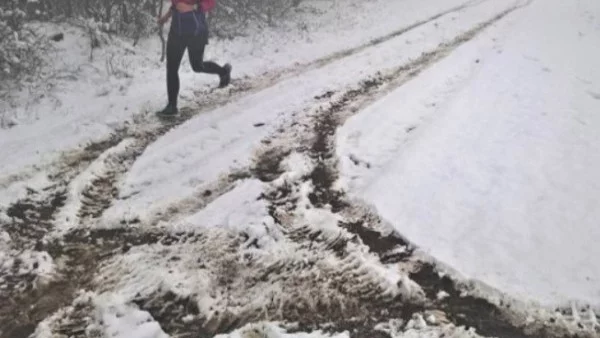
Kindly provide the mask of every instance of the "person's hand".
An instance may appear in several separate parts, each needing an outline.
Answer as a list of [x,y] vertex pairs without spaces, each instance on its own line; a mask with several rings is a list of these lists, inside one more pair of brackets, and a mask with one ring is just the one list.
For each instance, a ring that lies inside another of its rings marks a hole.
[[159,25],[161,26],[165,24],[168,19],[168,17],[166,16],[162,16],[157,19],[158,26]]

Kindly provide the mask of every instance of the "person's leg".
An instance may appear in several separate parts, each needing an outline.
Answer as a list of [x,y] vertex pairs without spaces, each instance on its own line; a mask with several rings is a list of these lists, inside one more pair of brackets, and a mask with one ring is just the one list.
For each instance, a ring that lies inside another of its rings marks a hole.
[[215,74],[220,75],[223,71],[222,67],[217,64],[213,62],[206,62],[202,59],[204,58],[205,44],[201,36],[187,36],[188,44],[188,55],[191,66],[194,72],[201,73]]
[[227,64],[222,67],[216,63],[211,61],[204,61],[204,54],[206,43],[206,38],[200,35],[198,36],[192,36],[188,37],[189,41],[188,46],[188,54],[190,63],[192,68],[195,72],[220,75],[220,87],[224,87],[228,85],[230,81],[231,65]]
[[180,86],[180,82],[178,73],[180,66],[186,47],[184,39],[180,36],[174,33],[169,35],[167,45],[167,87],[169,104],[165,110],[170,107],[176,112],[177,108],[177,102]]

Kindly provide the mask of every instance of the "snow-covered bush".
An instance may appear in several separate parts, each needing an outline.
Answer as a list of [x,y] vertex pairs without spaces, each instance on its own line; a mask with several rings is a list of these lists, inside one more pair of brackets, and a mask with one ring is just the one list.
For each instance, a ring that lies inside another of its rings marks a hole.
[[8,80],[22,80],[27,76],[33,74],[42,65],[44,60],[43,56],[49,43],[48,37],[40,37],[31,29],[29,24],[33,21],[43,21],[70,22],[85,28],[90,33],[91,49],[98,47],[107,41],[107,35],[116,34],[133,38],[135,42],[142,37],[147,36],[156,29],[156,17],[160,8],[161,0],[106,0],[98,1],[76,0],[1,0],[0,5],[0,72],[1,76],[0,87],[12,86]]
[[[13,79],[23,75],[30,74],[38,68],[42,61],[41,55],[46,45],[32,30],[26,28],[25,24],[26,18],[26,13],[18,8],[10,8],[5,4],[0,6],[0,71],[3,79]],[[6,81],[0,81],[0,87],[7,85]]]

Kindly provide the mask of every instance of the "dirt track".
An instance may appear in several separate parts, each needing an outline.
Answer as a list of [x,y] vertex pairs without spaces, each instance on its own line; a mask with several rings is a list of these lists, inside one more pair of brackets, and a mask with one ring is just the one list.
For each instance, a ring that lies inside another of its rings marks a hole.
[[[134,297],[131,302],[152,316],[167,334],[178,337],[210,337],[217,333],[227,333],[248,323],[266,319],[297,323],[299,332],[323,329],[335,332],[348,330],[352,337],[389,337],[387,333],[375,328],[378,324],[401,318],[405,324],[415,316],[435,313],[441,322],[474,328],[479,335],[502,337],[568,337],[557,323],[526,322],[506,304],[500,305],[479,297],[461,295],[469,287],[439,273],[434,263],[422,261],[415,253],[417,248],[393,230],[369,208],[349,198],[334,188],[338,173],[334,142],[336,130],[351,115],[412,78],[520,7],[512,7],[433,50],[423,52],[421,57],[401,66],[360,81],[354,87],[342,92],[325,92],[314,99],[310,126],[292,123],[262,142],[266,145],[256,158],[252,167],[228,173],[189,201],[184,201],[140,227],[140,220],[123,217],[122,228],[88,230],[86,225],[98,220],[118,196],[118,182],[148,146],[170,130],[199,114],[249,94],[275,85],[282,80],[345,58],[449,14],[480,3],[472,1],[358,47],[303,65],[258,78],[241,80],[233,92],[204,95],[203,109],[183,108],[181,117],[171,122],[160,122],[147,116],[117,129],[110,138],[64,156],[51,179],[53,184],[44,191],[31,191],[28,197],[11,205],[6,213],[11,220],[0,225],[11,237],[11,252],[16,258],[23,249],[47,253],[59,266],[59,272],[50,280],[40,280],[34,267],[22,270],[22,261],[15,259],[11,267],[2,271],[0,302],[0,337],[26,337],[33,333],[40,322],[59,312],[53,322],[53,332],[75,337],[93,336],[86,331],[94,305],[84,302],[73,303],[81,290],[103,292],[110,285],[124,283],[117,274],[103,281],[111,267],[118,271],[121,258],[132,252],[163,256],[171,262],[182,261],[214,277],[219,290],[235,303],[236,313],[202,312],[193,296],[181,296],[166,288]],[[262,196],[277,227],[284,235],[283,243],[305,254],[304,260],[257,257],[244,258],[240,264],[240,248],[260,246],[248,240],[248,234],[209,231],[205,233],[169,232],[153,226],[201,209],[233,188],[237,181],[253,177],[270,185]],[[77,178],[86,177],[86,170],[96,165],[103,169],[86,181],[75,229],[55,235],[56,218],[65,204],[70,187]],[[311,224],[297,212],[302,200],[308,200],[311,207],[326,210],[338,219],[335,230]],[[408,285],[388,285],[373,275],[363,260],[371,260],[382,269],[397,269],[407,273]],[[302,155],[313,165],[310,173],[298,178],[287,178],[283,162],[293,153]],[[243,296],[259,291],[268,285],[276,285],[287,292],[259,305]],[[412,282],[423,290],[418,297],[408,297]],[[314,188],[306,197],[301,187],[308,184]],[[215,242],[220,244],[218,255],[211,252]],[[330,255],[336,258],[333,263],[325,259]]]

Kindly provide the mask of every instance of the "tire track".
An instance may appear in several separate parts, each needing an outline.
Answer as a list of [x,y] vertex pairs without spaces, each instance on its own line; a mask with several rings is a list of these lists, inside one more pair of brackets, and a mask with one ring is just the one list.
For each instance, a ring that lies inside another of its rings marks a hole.
[[[210,324],[211,320],[200,320],[201,331],[210,334],[226,332],[249,322],[266,318],[298,323],[301,332],[324,328],[334,331],[350,330],[352,337],[387,336],[376,329],[377,324],[400,318],[406,324],[412,316],[426,310],[441,310],[445,317],[457,323],[464,323],[486,332],[497,331],[507,337],[536,337],[536,335],[524,335],[523,330],[493,313],[486,322],[475,316],[462,322],[457,319],[460,315],[453,312],[455,308],[446,308],[430,299],[425,305],[416,299],[411,300],[404,292],[389,296],[378,280],[369,280],[369,271],[361,260],[360,247],[365,246],[378,257],[381,265],[393,265],[400,262],[409,267],[412,259],[413,246],[400,236],[392,232],[384,233],[385,226],[377,215],[360,210],[360,206],[346,199],[343,193],[334,189],[334,183],[337,178],[336,161],[333,144],[336,128],[349,116],[393,89],[405,83],[492,24],[518,8],[514,7],[483,23],[452,41],[406,65],[372,79],[364,81],[356,88],[339,95],[327,92],[321,97],[332,99],[315,110],[312,125],[307,136],[301,126],[297,126],[300,141],[310,141],[295,148],[280,147],[287,142],[265,142],[271,144],[259,157],[251,171],[255,177],[265,182],[273,182],[273,189],[265,192],[262,198],[270,203],[270,214],[292,243],[309,252],[330,252],[340,260],[337,278],[333,276],[335,293],[345,302],[332,307],[306,303],[301,295],[294,297],[292,303],[276,304],[275,310],[268,307],[260,312],[246,312],[242,315],[224,314]],[[332,214],[352,214],[355,218],[339,222],[338,229],[327,229],[311,223],[297,222],[299,201],[304,198],[314,207],[331,210]],[[285,173],[281,163],[293,150],[306,154],[315,164],[311,172],[296,181],[280,180]],[[150,312],[170,334],[184,335],[188,332],[172,326],[190,313],[180,312],[167,314],[154,306],[153,300],[160,296],[154,295],[137,300],[139,307]],[[273,263],[266,266],[266,271],[259,273],[256,279],[270,285],[286,280],[289,269],[280,263]],[[488,307],[478,306],[477,301],[460,303],[468,309],[476,309],[468,314],[475,315],[477,311],[494,309],[492,305]],[[300,283],[295,288],[310,288],[305,292],[310,294],[313,287],[326,288],[322,279],[318,278],[316,285]],[[300,268],[296,274],[316,278],[308,273],[318,264],[314,262]],[[411,275],[418,282],[423,282],[427,294],[426,277],[419,278],[425,269],[419,268]],[[299,195],[305,182],[313,186],[312,191],[305,196]],[[244,284],[244,291],[251,289],[256,283]],[[248,263],[250,272],[262,271]],[[226,290],[235,290],[238,284],[232,283]],[[357,291],[346,285],[361,285]],[[322,299],[322,296],[313,295],[314,299]]]
[[[136,140],[136,144],[123,154],[115,155],[116,159],[108,161],[107,166],[105,173],[94,178],[82,193],[84,197],[83,206],[79,212],[82,217],[82,221],[100,217],[118,194],[116,184],[148,146],[161,136],[195,116],[215,109],[228,103],[259,92],[276,85],[281,82],[312,70],[319,69],[330,64],[361,52],[367,49],[381,44],[452,13],[458,12],[470,7],[476,6],[488,0],[470,0],[458,6],[454,7],[375,39],[365,44],[338,52],[305,64],[267,74],[248,80],[234,80],[232,90],[211,90],[196,94],[203,99],[196,102],[195,107],[186,107],[181,110],[181,116],[164,124],[158,123],[146,115],[138,116],[134,125],[128,125],[120,130],[125,130],[110,136],[109,141],[104,141],[88,146],[90,148],[108,150],[127,138],[132,138]],[[200,208],[206,202],[200,201],[195,209]],[[228,177],[240,176],[234,173]],[[189,200],[183,202],[190,205]]]
[[[315,163],[313,171],[302,179],[312,185],[313,189],[307,197],[314,207],[330,210],[334,214],[339,214],[350,219],[338,223],[341,231],[328,234],[314,224],[286,232],[294,242],[305,241],[312,244],[321,243],[320,249],[332,251],[343,257],[348,255],[346,249],[349,243],[358,241],[379,257],[380,261],[384,265],[411,261],[418,264],[408,276],[425,291],[428,300],[426,306],[397,299],[377,305],[377,298],[369,298],[373,308],[369,320],[360,323],[360,329],[346,322],[332,321],[331,331],[350,330],[352,337],[373,336],[377,334],[374,325],[397,318],[405,319],[422,311],[442,312],[444,318],[457,326],[473,327],[481,335],[512,338],[539,337],[592,337],[593,333],[583,330],[580,334],[567,332],[564,328],[552,323],[529,323],[514,320],[517,316],[508,304],[499,306],[483,298],[462,295],[467,290],[456,281],[447,276],[441,276],[432,263],[421,263],[412,256],[415,247],[384,224],[380,217],[359,204],[348,199],[342,191],[336,190],[334,186],[338,176],[334,139],[336,130],[349,116],[415,77],[431,65],[442,59],[456,48],[472,39],[485,29],[514,11],[530,4],[526,2],[501,13],[434,51],[425,53],[418,59],[389,73],[363,82],[356,88],[339,95],[324,107],[318,108],[314,114],[312,143],[306,152]],[[293,226],[296,208],[289,204],[296,204],[301,197],[294,196],[295,187],[303,182],[289,182],[264,195],[271,204],[271,213],[276,222],[288,230]],[[259,176],[273,178],[281,174],[281,162],[284,156],[263,156],[258,158],[257,167],[267,169]],[[317,329],[314,324],[305,323],[310,329]],[[398,301],[404,305],[403,310],[398,310]],[[289,152],[278,150],[277,154],[284,155]],[[268,149],[265,154],[274,155]],[[438,297],[441,293],[447,296]]]
[[[198,115],[273,86],[280,82],[306,72],[317,69],[383,43],[442,17],[480,4],[488,0],[470,0],[458,6],[454,7],[375,39],[362,45],[344,50],[304,64],[262,75],[252,79],[238,80],[233,81],[233,89],[227,90],[209,90],[196,93],[203,99],[196,102],[195,106],[181,109],[181,116],[166,124],[158,122],[146,113],[134,116],[131,122],[126,122],[106,138],[90,143],[82,149],[64,153],[54,166],[54,174],[50,174],[51,181],[55,182],[53,189],[55,194],[66,195],[68,186],[74,178],[81,174],[90,164],[97,160],[101,155],[128,138],[133,138],[137,140],[136,144],[124,154],[114,155],[113,168],[109,162],[104,175],[100,175],[88,183],[85,191],[81,192],[84,196],[83,207],[79,213],[82,219],[96,218],[108,208],[115,194],[115,184],[123,174],[129,170],[130,166],[145,149],[150,144],[170,130],[180,125],[194,116]],[[43,204],[45,196],[40,196],[39,200],[27,200],[26,203]],[[4,180],[8,184],[21,176],[13,175]],[[13,204],[17,209],[22,201],[17,201]]]
[[[60,239],[38,245],[37,250],[45,252],[56,262],[61,262],[51,279],[41,282],[35,283],[36,277],[32,274],[20,277],[11,286],[10,282],[0,295],[0,338],[22,338],[29,337],[34,331],[39,323],[59,310],[72,305],[80,290],[94,289],[98,286],[94,280],[98,268],[102,263],[117,255],[121,255],[138,246],[158,244],[165,247],[185,243],[193,243],[198,241],[200,235],[186,232],[171,233],[158,230],[141,230],[129,228],[120,228],[116,229],[78,229],[70,232]],[[73,327],[64,329],[63,335],[71,336],[76,333],[81,333],[81,327]],[[83,318],[88,317],[91,313],[79,314],[73,315]],[[23,263],[16,262],[13,268],[18,270]],[[29,285],[18,285],[24,280],[29,279]],[[12,288],[16,285],[19,289]]]
[[[191,313],[187,309],[190,299],[170,296],[168,290],[137,298],[136,303],[140,308],[149,312],[169,334],[185,335],[190,334],[209,335],[228,331],[249,322],[265,318],[297,322],[301,330],[308,331],[320,328],[325,323],[330,323],[327,328],[338,331],[350,330],[353,337],[382,335],[375,327],[379,323],[399,318],[407,322],[415,314],[428,309],[439,310],[437,305],[427,305],[406,298],[406,293],[401,292],[394,296],[387,296],[378,281],[370,281],[361,261],[357,259],[358,247],[365,246],[379,258],[381,266],[392,265],[400,262],[410,266],[413,246],[394,232],[384,233],[381,228],[385,228],[378,216],[365,212],[338,224],[339,229],[332,234],[324,229],[293,224],[295,207],[300,197],[294,195],[303,182],[285,183],[262,196],[271,204],[270,213],[292,242],[308,252],[331,251],[343,264],[353,268],[332,278],[334,282],[331,286],[345,301],[333,307],[327,306],[321,308],[306,304],[302,296],[295,297],[293,302],[275,303],[273,308],[267,306],[262,311],[245,309],[242,314],[236,315],[229,313],[211,316],[194,310],[192,314],[200,317],[193,327],[173,325]],[[347,200],[342,193],[332,188],[337,177],[336,159],[332,143],[336,128],[354,112],[375,101],[386,93],[412,79],[429,66],[446,56],[454,49],[473,38],[482,31],[518,8],[514,6],[433,51],[425,53],[418,59],[375,78],[364,81],[356,88],[339,95],[327,93],[321,96],[330,102],[316,109],[310,137],[300,134],[298,138],[310,140],[310,144],[300,146],[294,150],[305,152],[316,164],[312,172],[303,179],[314,187],[312,192],[306,197],[314,207],[331,208],[332,213],[355,213],[359,206]],[[264,182],[272,182],[282,175],[282,160],[290,153],[290,149],[280,149],[276,143],[264,152],[250,172]],[[257,285],[258,281],[271,284],[286,280],[289,269],[277,262],[267,265],[263,270],[249,262],[244,268],[219,267],[214,269],[234,270],[243,269],[237,275],[258,275],[255,282],[243,281],[241,289],[245,291]],[[475,317],[472,325],[481,330],[494,330],[504,324],[519,334],[523,331],[495,317],[491,324],[480,324]],[[235,299],[234,294],[240,285],[234,277],[222,286]],[[309,275],[308,279],[299,283],[310,290],[318,285],[325,286],[310,280],[317,277]],[[362,286],[358,291],[345,287],[349,279]],[[315,266],[310,264],[298,271],[298,275],[306,275]],[[162,311],[172,308],[171,302],[179,311]]]
[[318,67],[344,57],[361,52],[371,47],[384,43],[419,27],[450,14],[461,11],[467,8],[476,6],[490,0],[470,0],[460,5],[439,13],[420,21],[418,21],[408,26],[401,28],[386,35],[376,38],[365,44],[359,46],[335,53],[331,55],[310,63],[306,65],[307,68]]

